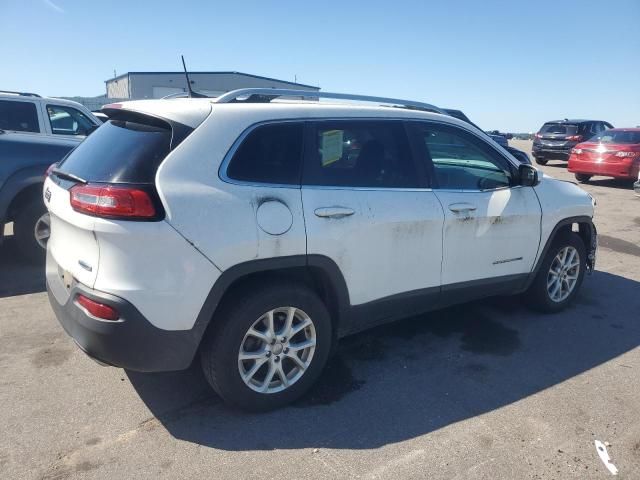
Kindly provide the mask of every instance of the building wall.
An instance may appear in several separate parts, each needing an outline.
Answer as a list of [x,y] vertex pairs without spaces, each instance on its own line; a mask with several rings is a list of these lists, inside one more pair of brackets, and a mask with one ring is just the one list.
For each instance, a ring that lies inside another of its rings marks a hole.
[[107,81],[106,86],[106,94],[107,98],[129,98],[129,80],[128,76],[124,76],[124,77]]
[[[128,97],[132,99],[159,98],[165,94],[180,91],[186,91],[186,80],[184,74],[137,74],[133,73],[126,77],[116,80],[107,81],[107,96],[119,98]],[[189,73],[192,84],[192,90],[201,91],[210,95],[218,95],[225,92],[241,88],[289,88],[312,91],[316,91],[320,89],[279,81],[253,77],[246,75],[227,73],[219,74]]]
[[79,103],[83,105],[92,111],[96,110],[100,110],[104,105],[128,100],[128,98],[109,98],[103,95],[99,96],[93,97],[58,97],[61,98],[71,100]]

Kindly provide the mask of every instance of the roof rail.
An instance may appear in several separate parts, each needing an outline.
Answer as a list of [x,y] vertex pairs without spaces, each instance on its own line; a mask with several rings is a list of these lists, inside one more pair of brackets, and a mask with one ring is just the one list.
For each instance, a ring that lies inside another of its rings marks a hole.
[[[445,111],[431,104],[413,101],[383,97],[324,92],[288,89],[263,88],[247,88],[230,91],[212,100],[215,103],[238,103],[242,102],[253,103],[267,103],[279,97],[301,97],[304,99],[316,99],[324,98],[366,102],[370,102],[380,104],[389,104],[411,109],[433,112],[448,115]],[[245,99],[239,99],[242,97],[248,97]]]
[[[184,98],[190,98],[189,96],[189,92],[176,92],[178,93],[169,94],[165,96],[161,97],[161,99],[165,99]],[[192,92],[201,96],[197,97],[192,97],[195,98],[213,98],[201,93],[198,91],[194,91]]]
[[41,98],[41,96],[37,94],[33,93],[25,92],[9,91],[5,90],[0,90],[0,93],[4,93],[13,94],[21,96],[25,96],[36,97]]

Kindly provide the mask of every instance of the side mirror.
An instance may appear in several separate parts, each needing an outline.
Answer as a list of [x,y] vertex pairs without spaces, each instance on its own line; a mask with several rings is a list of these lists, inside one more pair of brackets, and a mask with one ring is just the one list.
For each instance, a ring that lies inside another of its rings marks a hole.
[[540,182],[537,169],[531,165],[527,164],[520,164],[518,169],[519,173],[519,184],[523,186],[530,186],[532,187],[538,185]]

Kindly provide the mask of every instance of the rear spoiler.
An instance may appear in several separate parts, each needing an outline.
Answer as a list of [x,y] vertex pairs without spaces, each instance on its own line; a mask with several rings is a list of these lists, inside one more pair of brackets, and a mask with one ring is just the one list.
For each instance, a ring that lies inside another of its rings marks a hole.
[[194,128],[188,126],[176,121],[147,113],[122,108],[122,104],[115,103],[106,105],[101,109],[111,120],[129,122],[152,126],[163,129],[170,130],[172,133],[170,148],[173,149],[183,141],[187,136],[193,132]]

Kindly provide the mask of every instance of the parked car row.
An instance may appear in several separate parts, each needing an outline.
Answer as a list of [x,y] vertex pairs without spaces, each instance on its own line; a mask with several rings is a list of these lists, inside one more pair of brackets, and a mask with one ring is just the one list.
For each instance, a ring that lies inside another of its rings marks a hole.
[[639,178],[640,155],[640,128],[614,128],[609,122],[594,120],[564,120],[546,122],[535,136],[532,153],[537,163],[543,165],[555,159],[568,161],[568,171],[574,173],[578,182],[587,182],[595,175],[634,181]]
[[0,91],[0,244],[2,243],[5,223],[12,222],[18,248],[29,258],[44,258],[42,245],[49,235],[48,217],[42,199],[42,188],[47,168],[53,163],[59,161],[102,123],[85,107],[73,101],[43,97],[30,93]]

